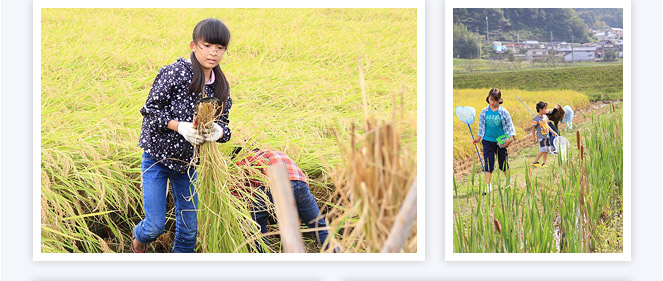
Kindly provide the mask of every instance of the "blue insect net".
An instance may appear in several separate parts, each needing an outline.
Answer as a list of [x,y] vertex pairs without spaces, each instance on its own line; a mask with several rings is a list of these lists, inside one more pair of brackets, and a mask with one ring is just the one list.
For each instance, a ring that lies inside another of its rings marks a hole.
[[572,121],[574,116],[574,112],[570,106],[568,105],[567,105],[563,108],[565,112],[563,119],[561,121],[562,123],[566,123],[568,128],[571,129],[572,129]]
[[457,106],[455,109],[455,113],[458,118],[464,123],[469,125],[473,123],[474,123],[475,118],[475,114],[476,112],[474,108],[469,106]]

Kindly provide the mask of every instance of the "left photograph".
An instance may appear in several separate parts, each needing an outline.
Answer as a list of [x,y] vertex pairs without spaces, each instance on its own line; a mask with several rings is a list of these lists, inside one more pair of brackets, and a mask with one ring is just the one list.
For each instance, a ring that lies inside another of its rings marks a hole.
[[418,160],[418,103],[419,65],[418,8],[359,9],[349,8],[214,9],[36,8],[40,17],[40,42],[35,42],[35,59],[41,66],[35,73],[35,127],[35,153],[40,159],[34,190],[40,211],[35,217],[35,254],[50,253],[266,253],[418,253],[417,191],[423,189]]

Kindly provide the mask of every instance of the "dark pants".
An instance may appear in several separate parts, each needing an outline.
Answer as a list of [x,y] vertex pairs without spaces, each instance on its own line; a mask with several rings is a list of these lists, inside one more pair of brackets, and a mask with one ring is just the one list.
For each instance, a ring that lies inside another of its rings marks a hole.
[[557,135],[556,137],[555,134],[554,136],[552,132],[549,133],[550,139],[550,143],[552,144],[555,138],[558,136],[559,136],[559,132],[557,128],[556,128],[552,122],[548,122],[549,126]]
[[508,157],[507,148],[500,148],[497,142],[493,142],[484,140],[482,140],[484,160],[485,165],[483,170],[486,172],[493,172],[494,168],[495,158],[496,153],[498,157],[499,167],[500,170],[505,171],[508,169]]
[[[308,228],[325,228],[327,225],[323,217],[321,216],[319,208],[314,197],[310,191],[307,183],[300,181],[290,181],[293,189],[295,201],[297,208],[299,217]],[[252,217],[261,227],[261,233],[267,233],[267,227],[269,215],[264,198],[258,195],[258,200],[254,204],[251,211]],[[323,229],[315,232],[315,237],[319,246],[322,246],[328,235],[328,231]],[[267,195],[272,203],[273,199],[271,192],[267,191]],[[265,193],[265,187],[260,185],[260,189]]]

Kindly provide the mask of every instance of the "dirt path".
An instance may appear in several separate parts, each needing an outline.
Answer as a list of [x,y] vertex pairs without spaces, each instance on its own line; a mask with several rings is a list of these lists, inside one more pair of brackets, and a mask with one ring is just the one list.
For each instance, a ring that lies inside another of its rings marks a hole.
[[[607,101],[593,102],[587,107],[575,111],[573,123],[575,125],[579,125],[585,122],[589,118],[588,113],[601,113],[611,109],[611,105],[620,103],[623,100],[616,100],[614,101]],[[477,159],[477,155],[473,155],[459,160],[455,160],[453,165],[454,173],[456,179],[461,179],[468,175],[474,163],[473,162]],[[517,138],[509,147],[509,156],[517,156],[519,151],[525,148],[537,145],[531,139],[527,137]],[[566,128],[566,125],[562,126],[560,122],[560,131],[562,127]],[[481,153],[481,148],[479,146],[480,151]]]

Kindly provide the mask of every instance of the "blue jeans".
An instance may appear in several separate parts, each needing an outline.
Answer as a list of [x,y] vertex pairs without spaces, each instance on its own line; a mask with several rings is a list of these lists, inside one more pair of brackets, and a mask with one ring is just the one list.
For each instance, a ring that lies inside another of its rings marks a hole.
[[197,232],[197,214],[198,198],[194,184],[197,177],[195,170],[191,169],[186,173],[178,173],[157,162],[155,158],[144,152],[141,163],[143,195],[143,202],[145,214],[145,218],[134,227],[134,238],[142,243],[147,244],[154,241],[164,232],[165,228],[167,193],[167,183],[170,179],[172,194],[174,200],[176,220],[175,229],[175,239],[173,247],[173,252],[193,253],[195,247]]
[[[300,181],[290,181],[294,192],[294,196],[298,212],[299,217],[308,228],[324,228],[327,226],[325,220],[320,214],[320,210],[314,197],[310,191],[307,183]],[[266,205],[262,197],[258,196],[258,200],[254,204],[251,211],[252,217],[261,227],[261,233],[267,233],[267,226],[269,214],[266,209]],[[323,229],[324,230],[317,230],[315,233],[316,240],[319,246],[322,246],[328,235],[328,231]],[[273,202],[272,194],[268,190],[267,194],[269,200]],[[260,189],[265,193],[265,187],[260,185]]]

